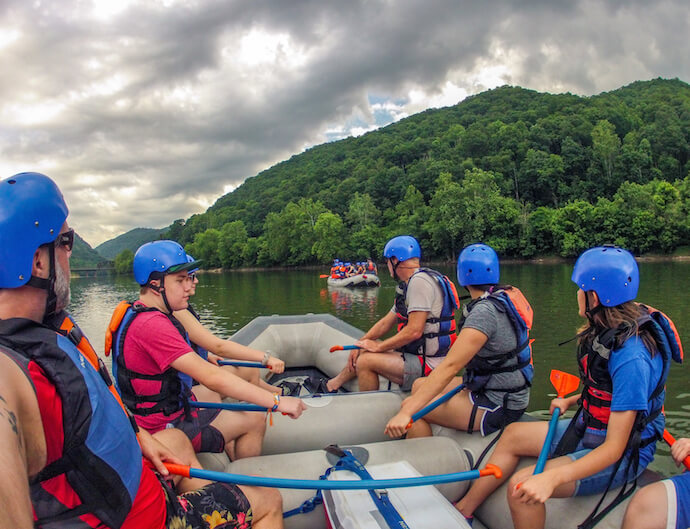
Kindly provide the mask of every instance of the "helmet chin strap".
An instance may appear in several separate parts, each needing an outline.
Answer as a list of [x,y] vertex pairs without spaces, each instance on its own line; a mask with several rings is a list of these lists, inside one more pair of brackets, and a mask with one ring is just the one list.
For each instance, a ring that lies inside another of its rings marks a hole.
[[163,301],[165,306],[168,313],[172,315],[173,311],[167,299],[164,284],[166,276],[167,275],[163,275],[160,279],[161,284],[160,286],[154,285],[150,283],[147,286],[153,290],[161,295]]
[[54,315],[57,302],[57,295],[55,291],[56,275],[55,245],[51,243],[48,245],[49,259],[49,278],[42,278],[32,275],[26,284],[30,286],[44,290],[47,292],[46,303],[43,321],[45,321],[49,318]]
[[593,307],[590,306],[589,296],[587,292],[585,292],[585,314],[591,325],[595,326],[597,324],[594,320],[594,316],[602,310],[604,309],[600,302],[597,306]]

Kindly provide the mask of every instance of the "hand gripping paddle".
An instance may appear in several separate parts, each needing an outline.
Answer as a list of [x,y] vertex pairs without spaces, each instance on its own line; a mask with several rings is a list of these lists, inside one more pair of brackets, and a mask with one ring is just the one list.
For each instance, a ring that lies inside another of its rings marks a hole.
[[[550,381],[556,390],[558,398],[562,398],[578,389],[580,382],[579,377],[557,370],[552,370],[550,376]],[[551,418],[546,438],[535,467],[534,475],[541,473],[545,466],[549,448],[552,442],[558,420],[560,413],[560,408],[555,408]]]
[[[665,440],[669,446],[672,446],[676,441],[674,437],[667,431],[669,430],[664,430],[663,435],[664,442]],[[683,463],[686,468],[686,469],[690,470],[690,455],[683,460]]]

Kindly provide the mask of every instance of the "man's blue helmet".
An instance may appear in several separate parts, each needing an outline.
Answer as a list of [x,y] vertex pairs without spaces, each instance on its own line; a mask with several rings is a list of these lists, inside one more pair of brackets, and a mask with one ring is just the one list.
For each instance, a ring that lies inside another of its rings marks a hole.
[[24,172],[0,181],[0,288],[17,288],[23,286],[30,280],[34,253],[41,245],[55,241],[59,235],[62,226],[69,213],[62,194],[56,184],[48,177],[42,174],[33,172]]
[[421,249],[419,243],[414,237],[405,235],[403,236],[397,236],[389,240],[384,247],[383,254],[384,258],[389,259],[395,257],[400,262],[415,258],[421,259]]
[[152,279],[151,274],[156,273],[158,277],[165,275],[182,271],[188,271],[199,267],[201,261],[189,260],[187,254],[180,244],[174,241],[168,240],[160,240],[146,243],[139,248],[135,254],[133,262],[133,270],[135,279],[137,283],[143,286],[147,284]]
[[612,246],[590,248],[582,253],[575,263],[571,279],[583,291],[595,291],[602,306],[612,307],[635,299],[639,288],[639,271],[637,263],[632,254],[626,250]]
[[499,262],[498,257],[494,249],[485,244],[479,243],[467,246],[463,249],[458,259],[457,268],[457,275],[458,281],[461,286],[496,284],[499,282],[500,274]]

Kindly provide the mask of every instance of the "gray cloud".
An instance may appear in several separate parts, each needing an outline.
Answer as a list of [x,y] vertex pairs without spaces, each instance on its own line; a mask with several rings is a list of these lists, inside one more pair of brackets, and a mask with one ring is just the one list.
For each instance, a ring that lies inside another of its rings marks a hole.
[[[544,91],[590,95],[654,76],[690,78],[686,41],[690,20],[685,1],[555,1],[551,0],[474,2],[446,0],[274,1],[150,1],[112,2],[110,15],[97,15],[110,5],[104,1],[64,0],[59,3],[6,0],[0,10],[0,67],[4,77],[0,87],[0,165],[5,176],[20,170],[41,170],[54,177],[64,191],[71,208],[71,222],[87,241],[96,244],[136,226],[160,227],[203,210],[232,186],[306,147],[368,128],[433,106],[454,104],[464,96],[507,83]],[[373,106],[371,99],[392,105]]]

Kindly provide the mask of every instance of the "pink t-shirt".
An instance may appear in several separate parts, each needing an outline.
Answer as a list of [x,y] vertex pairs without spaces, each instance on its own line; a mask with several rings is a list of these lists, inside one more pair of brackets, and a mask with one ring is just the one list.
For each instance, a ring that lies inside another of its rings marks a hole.
[[[142,374],[153,375],[163,373],[178,358],[192,351],[190,346],[166,315],[158,311],[142,312],[134,318],[126,334],[123,349],[125,364],[129,369]],[[162,412],[153,414],[147,416],[135,415],[137,424],[151,433],[159,431],[183,413],[182,407],[178,412],[166,416]],[[133,388],[137,394],[154,394],[160,390],[161,383],[157,381],[132,379]],[[135,306],[146,306],[139,302],[136,302]]]

